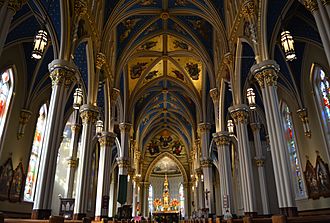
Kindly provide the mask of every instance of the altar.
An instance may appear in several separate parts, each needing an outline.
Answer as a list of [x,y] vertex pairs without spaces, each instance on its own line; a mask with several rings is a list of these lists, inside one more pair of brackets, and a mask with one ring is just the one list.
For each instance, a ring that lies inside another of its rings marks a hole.
[[153,217],[154,221],[158,222],[159,223],[178,223],[179,221],[179,212],[177,211],[157,211],[153,212]]

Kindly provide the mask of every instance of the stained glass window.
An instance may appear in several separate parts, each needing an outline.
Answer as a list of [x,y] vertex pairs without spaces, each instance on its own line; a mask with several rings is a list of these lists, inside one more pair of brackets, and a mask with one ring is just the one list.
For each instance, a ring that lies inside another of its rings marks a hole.
[[39,115],[37,121],[32,148],[28,169],[25,186],[24,195],[24,201],[28,201],[32,202],[33,201],[35,192],[37,176],[38,172],[40,159],[41,155],[42,144],[44,136],[46,124],[47,116],[47,107],[45,103],[44,105],[42,105],[39,111]]
[[181,183],[179,188],[179,192],[180,206],[181,215],[184,216],[184,200],[185,202],[184,193],[184,188],[182,183]]
[[3,132],[8,112],[9,105],[12,97],[13,89],[13,72],[12,68],[9,68],[1,73],[0,86],[0,137],[2,137]]
[[282,112],[284,127],[285,133],[285,137],[287,144],[290,161],[292,174],[293,176],[295,191],[296,198],[303,198],[306,196],[305,191],[305,187],[300,164],[297,148],[295,137],[295,133],[294,131],[292,118],[290,110],[286,103],[282,102]]
[[153,188],[151,184],[149,187],[148,196],[148,200],[149,212],[151,213],[153,210]]
[[330,83],[330,79],[329,75],[326,74],[325,71],[320,68],[318,68],[317,70],[316,68],[317,76],[317,84],[319,91],[320,101],[319,99],[321,110],[322,116],[327,132],[330,132],[330,86],[329,81]]

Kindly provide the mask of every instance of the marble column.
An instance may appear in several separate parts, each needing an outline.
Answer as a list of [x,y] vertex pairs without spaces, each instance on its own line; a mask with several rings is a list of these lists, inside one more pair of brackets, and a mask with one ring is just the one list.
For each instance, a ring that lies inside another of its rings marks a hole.
[[139,177],[134,177],[133,180],[133,196],[132,213],[133,217],[136,216],[138,216],[139,213],[137,213],[137,205],[139,205],[140,199],[139,201],[140,193],[140,181]]
[[118,173],[115,169],[111,176],[110,192],[109,207],[109,211],[108,216],[110,217],[114,217],[116,215],[117,205],[117,189],[118,177]]
[[255,195],[254,180],[252,166],[252,162],[249,142],[247,128],[247,122],[249,111],[249,107],[243,104],[239,105],[236,105],[229,108],[230,113],[234,120],[236,126],[238,142],[238,151],[240,168],[242,188],[243,201],[244,211],[245,215],[252,215],[252,216],[257,214]]
[[21,7],[28,1],[26,0],[8,0],[6,1],[0,1],[0,56],[1,56],[6,40],[13,17],[17,11],[21,9]]
[[52,80],[52,90],[47,121],[47,126],[46,126],[44,139],[42,145],[42,151],[39,171],[38,175],[36,191],[32,213],[31,217],[34,219],[41,219],[48,218],[51,214],[51,205],[52,201],[51,199],[53,192],[58,152],[60,144],[60,140],[62,133],[64,110],[69,86],[71,86],[75,76],[74,76],[76,69],[74,65],[64,60],[55,60],[49,64],[50,77]]
[[262,204],[263,212],[264,216],[270,214],[269,203],[268,199],[267,186],[264,163],[265,162],[265,158],[263,154],[260,136],[260,132],[261,126],[259,123],[251,123],[250,125],[253,132],[254,142],[255,147],[256,155],[255,159],[258,170],[260,188]]
[[261,88],[266,118],[267,125],[269,136],[274,173],[279,206],[282,213],[290,216],[297,214],[297,210],[292,186],[291,175],[291,170],[289,164],[289,156],[283,130],[283,126],[279,106],[279,102],[277,92],[277,82],[279,66],[275,61],[268,60],[252,66],[251,71],[258,82]]
[[128,175],[127,192],[127,200],[126,204],[128,205],[132,205],[133,203],[133,183],[134,169],[130,168],[129,167]]
[[221,203],[221,210],[223,215],[228,209],[231,213],[234,213],[233,206],[234,202],[233,204],[232,178],[230,150],[230,137],[228,133],[229,132],[218,132],[213,134],[213,137],[218,149],[218,161],[220,183]]
[[[328,24],[325,23],[322,18],[318,5],[317,0],[303,0],[303,3],[307,10],[309,10],[313,16],[316,22],[317,26],[322,42],[324,49],[328,61],[329,67],[330,65],[330,36],[328,36],[327,31],[327,29],[329,33],[329,26],[327,27]],[[329,9],[329,1],[325,0],[323,0],[325,6]]]
[[128,152],[129,150],[130,134],[130,130],[132,125],[129,123],[120,123],[119,126],[120,131],[121,135],[121,151],[120,151],[118,160],[121,160],[123,164],[125,163],[125,165],[121,165],[119,167],[119,175],[126,175],[128,174],[129,160],[129,156]]
[[143,210],[143,215],[144,217],[148,217],[149,215],[148,199],[148,195],[150,183],[146,182],[144,182],[143,187],[143,204],[142,204],[144,208],[143,207],[144,212]]
[[81,148],[79,156],[79,161],[77,178],[76,189],[75,205],[74,210],[74,219],[80,220],[85,217],[87,212],[88,196],[89,185],[88,184],[88,178],[90,178],[89,162],[92,158],[92,151],[91,153],[92,147],[91,142],[93,137],[95,133],[95,123],[97,118],[98,112],[98,108],[93,105],[89,104],[85,104],[81,106],[80,111],[82,122]]
[[203,172],[204,184],[204,191],[203,193],[205,201],[205,207],[209,209],[209,214],[214,214],[215,212],[214,192],[213,187],[213,176],[212,165],[212,161],[209,156],[209,147],[210,131],[211,127],[209,123],[201,123],[198,125],[199,129],[200,135],[201,153],[202,155],[200,163],[201,168]]
[[114,143],[116,136],[113,132],[102,132],[101,136],[99,137],[100,149],[99,165],[98,172],[97,193],[96,198],[95,221],[101,221],[101,218],[108,217],[110,195],[109,197],[111,176],[110,174],[112,153],[112,147]]
[[78,110],[74,110],[75,122],[71,127],[72,135],[70,143],[70,148],[69,146],[70,152],[69,151],[70,156],[68,157],[68,161],[67,178],[66,176],[67,182],[67,187],[65,193],[65,197],[68,198],[73,198],[73,191],[75,176],[77,165],[77,153],[78,149],[79,135],[81,127],[81,125],[79,119],[79,112]]

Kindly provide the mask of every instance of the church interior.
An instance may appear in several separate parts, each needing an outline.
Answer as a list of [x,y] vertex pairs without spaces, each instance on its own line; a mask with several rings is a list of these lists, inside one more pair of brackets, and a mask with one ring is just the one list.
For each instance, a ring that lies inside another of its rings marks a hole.
[[41,0],[0,0],[0,222],[13,222],[17,219],[32,219],[28,222],[39,222],[52,216],[58,216],[58,222],[117,222],[245,222],[330,222],[330,0]]

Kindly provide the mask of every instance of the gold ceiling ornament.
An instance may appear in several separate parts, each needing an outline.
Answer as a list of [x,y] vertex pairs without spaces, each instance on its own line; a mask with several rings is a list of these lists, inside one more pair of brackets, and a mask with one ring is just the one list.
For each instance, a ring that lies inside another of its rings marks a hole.
[[132,124],[128,123],[120,123],[119,126],[120,131],[123,132],[129,132],[132,126]]
[[23,5],[28,1],[26,0],[9,0],[8,3],[8,8],[10,8],[14,10],[15,12],[15,13],[20,10]]
[[168,11],[164,11],[160,14],[160,18],[164,21],[168,20],[170,17],[170,15]]
[[223,145],[225,146],[230,145],[230,140],[231,142],[230,136],[226,133],[218,132],[213,134],[213,138],[217,146],[223,146]]
[[242,5],[242,12],[244,16],[248,18],[250,17],[254,17],[254,16],[256,13],[256,8],[254,0],[245,0]]
[[77,16],[80,17],[86,14],[87,14],[87,4],[86,0],[75,0],[74,5],[74,10]]
[[312,14],[313,12],[318,10],[318,5],[317,0],[303,0],[303,3],[306,9],[310,11]]
[[106,62],[106,58],[105,54],[104,54],[100,52],[101,53],[97,53],[96,58],[96,68],[100,70]]
[[239,123],[246,124],[249,116],[249,110],[247,106],[242,106],[240,107],[231,107],[229,108],[231,115],[237,125]]

